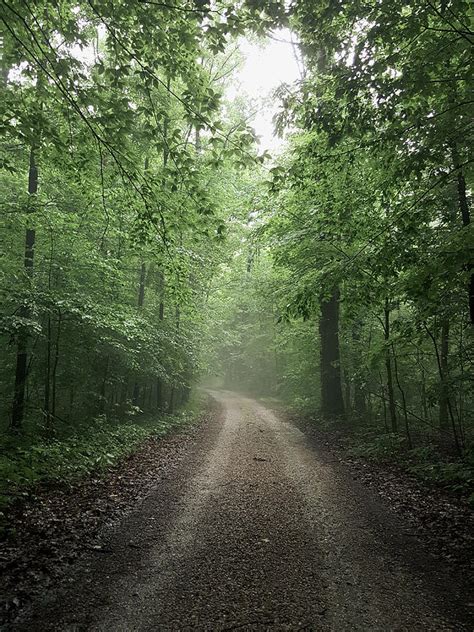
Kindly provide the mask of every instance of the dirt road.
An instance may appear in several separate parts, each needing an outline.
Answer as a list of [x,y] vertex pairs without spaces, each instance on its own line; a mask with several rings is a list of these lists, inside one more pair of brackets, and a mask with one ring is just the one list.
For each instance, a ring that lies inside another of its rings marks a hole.
[[356,484],[339,465],[313,448],[298,429],[277,419],[275,415],[257,402],[227,392],[212,393],[221,404],[223,413],[200,430],[184,456],[157,483],[156,489],[108,537],[72,577],[69,586],[44,598],[14,630],[223,630],[468,630],[455,613],[466,596],[456,594],[445,575],[435,573],[433,563],[414,541],[406,526],[385,510],[370,492]]

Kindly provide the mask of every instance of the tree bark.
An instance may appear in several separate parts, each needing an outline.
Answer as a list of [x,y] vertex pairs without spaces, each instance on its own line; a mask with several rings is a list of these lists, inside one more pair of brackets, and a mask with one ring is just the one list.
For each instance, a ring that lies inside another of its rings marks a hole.
[[[453,151],[453,160],[454,166],[457,171],[457,188],[458,200],[462,223],[464,228],[468,227],[471,222],[469,203],[466,192],[466,184],[464,172],[461,166],[457,148],[454,144]],[[474,326],[474,263],[471,258],[466,267],[470,274],[468,282],[468,300],[470,321]]]
[[393,383],[392,365],[389,339],[390,341],[390,311],[388,297],[385,301],[384,318],[384,338],[386,347],[385,352],[386,375],[387,379],[387,388],[391,429],[395,434],[398,430],[398,423],[396,411]]
[[60,310],[58,310],[57,329],[56,339],[55,344],[55,354],[53,367],[52,374],[52,413],[54,417],[56,414],[57,392],[57,369],[59,361],[60,339],[61,334],[62,314]]
[[[145,262],[141,264],[140,275],[139,287],[138,298],[138,308],[140,309],[143,307],[145,294],[146,267]],[[139,399],[140,395],[140,386],[137,379],[135,380],[132,397],[132,403],[134,406],[138,406]]]
[[401,395],[405,426],[405,432],[407,440],[408,448],[412,450],[412,442],[409,423],[408,412],[406,402],[406,398],[405,391],[401,383],[398,368],[398,364],[397,357],[393,343],[392,342],[391,348],[392,346],[393,357],[397,386]]
[[103,376],[101,384],[99,406],[99,414],[101,415],[105,414],[106,409],[106,405],[107,399],[106,400],[107,387],[107,383],[109,371],[110,359],[110,355],[106,355],[104,366]]
[[51,408],[50,404],[51,386],[51,350],[52,342],[51,337],[52,333],[51,320],[51,314],[48,312],[47,323],[47,337],[46,360],[45,382],[44,393],[44,412],[46,429],[50,431],[51,425]]
[[[456,423],[453,410],[448,390],[446,396],[447,408],[451,422],[451,424],[454,442],[456,449],[460,456],[462,453],[462,447],[456,426]],[[425,323],[424,325],[425,329],[432,341],[435,351],[441,385],[445,380],[442,367],[441,354],[434,334],[429,329]]]
[[[168,413],[171,414],[173,413],[176,405],[176,387],[173,385],[171,389],[168,405]],[[180,309],[178,304],[175,309],[175,322],[176,332],[179,332],[180,326]]]
[[175,391],[175,387],[173,385],[170,392],[170,393],[168,405],[168,409],[167,410],[168,414],[173,414],[174,410]]
[[141,263],[140,276],[139,286],[138,301],[138,306],[139,308],[143,307],[144,302],[145,290],[146,271],[146,267],[145,263]]
[[339,289],[335,287],[330,298],[320,302],[321,312],[319,323],[320,343],[321,350],[320,357],[321,391],[321,411],[324,416],[330,418],[339,418],[344,416],[344,405],[341,384],[341,369],[339,339]]
[[[364,419],[367,414],[366,396],[364,390],[363,381],[361,378],[360,367],[357,367],[354,374],[354,406],[355,414],[358,419]],[[353,342],[356,353],[359,353],[360,345],[360,332],[362,325],[361,323],[357,322],[353,329]]]
[[347,366],[344,371],[344,379],[345,401],[345,411],[347,420],[350,421],[352,416],[352,399],[351,378]]
[[448,411],[449,399],[448,372],[449,340],[449,321],[446,319],[442,321],[440,340],[440,374],[441,382],[440,387],[439,410],[439,428],[445,431],[449,424],[449,409]]
[[[15,377],[11,426],[14,431],[20,431],[23,425],[25,400],[25,391],[28,369],[28,333],[24,325],[20,331],[18,336]],[[25,243],[24,266],[25,273],[30,286],[33,278],[34,266],[34,253],[36,234],[33,228],[27,227],[25,234]],[[30,150],[28,185],[28,193],[30,197],[28,208],[28,213],[32,214],[34,207],[32,196],[36,196],[38,188],[38,171],[35,160],[35,148],[33,145]],[[19,311],[20,318],[27,319],[30,317],[30,309],[28,305],[23,305]]]
[[[158,316],[160,321],[164,321],[164,276],[163,272],[159,272],[159,291],[160,297],[159,308],[159,312]],[[156,405],[158,409],[163,408],[163,384],[161,378],[157,376],[156,381]]]

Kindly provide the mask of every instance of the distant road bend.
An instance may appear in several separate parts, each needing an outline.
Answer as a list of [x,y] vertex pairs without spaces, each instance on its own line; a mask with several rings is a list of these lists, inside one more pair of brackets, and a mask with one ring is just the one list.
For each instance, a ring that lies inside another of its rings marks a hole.
[[145,500],[110,533],[102,555],[95,555],[62,591],[44,599],[15,630],[101,630],[106,631],[199,630],[353,630],[369,631],[468,630],[444,604],[452,601],[444,579],[424,569],[424,555],[407,535],[403,524],[383,508],[372,492],[353,482],[341,466],[314,448],[301,431],[277,418],[274,413],[253,400],[228,392],[211,392],[223,410],[195,433],[194,439]]

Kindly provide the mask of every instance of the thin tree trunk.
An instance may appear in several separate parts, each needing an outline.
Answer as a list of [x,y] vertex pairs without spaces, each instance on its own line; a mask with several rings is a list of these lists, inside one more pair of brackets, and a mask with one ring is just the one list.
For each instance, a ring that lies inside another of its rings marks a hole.
[[[461,167],[460,161],[456,145],[453,145],[453,160],[454,166],[457,171],[457,186],[458,200],[462,223],[464,228],[468,227],[471,222],[469,203],[466,192],[466,183],[464,171]],[[470,273],[468,283],[468,300],[470,321],[474,326],[474,263],[472,259],[471,260],[466,267]]]
[[175,393],[175,388],[176,387],[172,386],[170,393],[167,412],[171,415],[174,411]]
[[127,400],[128,392],[128,385],[129,377],[130,376],[126,375],[121,383],[120,390],[120,405],[124,408],[126,404]]
[[425,373],[422,367],[421,370],[421,401],[423,412],[424,419],[429,422],[429,417],[427,401],[426,386],[426,382]]
[[[459,427],[461,438],[464,443],[465,438],[464,415],[465,411],[464,394],[464,390],[462,386],[459,390]],[[461,384],[464,384],[465,374],[464,362],[463,347],[463,330],[462,325],[459,330],[459,370],[460,374]]]
[[156,406],[159,410],[162,406],[163,402],[163,388],[161,379],[158,377],[156,380]]
[[439,426],[442,431],[447,429],[449,422],[449,417],[448,404],[449,396],[448,373],[449,340],[449,322],[446,318],[442,323],[441,329],[440,346],[440,379],[441,377],[439,404]]
[[[18,337],[16,363],[14,391],[12,410],[12,419],[11,426],[14,431],[20,431],[23,425],[25,400],[25,391],[28,369],[28,332],[23,328],[19,333]],[[25,244],[24,267],[26,276],[31,288],[34,270],[34,252],[36,235],[34,229],[29,226],[26,230],[25,237]],[[34,208],[33,196],[36,196],[38,188],[38,171],[35,160],[35,149],[33,145],[30,150],[28,188],[28,193],[30,197],[28,208],[28,213],[31,214]],[[23,305],[19,311],[19,315],[26,320],[30,317],[30,309],[27,305]]]
[[335,287],[329,300],[321,300],[321,313],[319,322],[320,342],[321,349],[320,358],[321,388],[321,411],[324,416],[330,418],[344,417],[344,405],[341,384],[341,368],[339,338],[339,289]]
[[145,263],[141,263],[140,276],[139,288],[138,301],[138,306],[139,308],[143,307],[144,302],[145,290],[146,271],[146,267]]
[[[51,375],[52,369],[51,365],[52,347],[52,334],[51,311],[48,311],[47,324],[47,335],[46,340],[47,344],[46,351],[45,391],[44,394],[44,407],[45,425],[47,430],[50,431],[52,423],[51,406]],[[53,234],[51,231],[51,239],[49,263],[48,282],[48,290],[51,294],[52,286],[52,270],[54,254],[54,245]]]
[[135,381],[132,393],[132,405],[136,407],[138,407],[140,393],[140,389],[139,385],[137,381]]
[[387,410],[385,392],[385,388],[384,384],[382,380],[382,375],[380,375],[381,381],[382,398],[383,414],[384,425],[385,433],[389,431],[387,419]]
[[[448,391],[447,398],[447,405],[450,421],[451,419],[451,424],[454,442],[458,454],[462,454],[461,444],[459,439],[454,415]],[[442,367],[441,358],[436,339],[429,329],[425,324],[424,326],[426,331],[431,339],[435,350],[439,374],[441,383],[443,383],[444,379]]]
[[59,361],[60,338],[61,334],[62,314],[60,310],[58,310],[57,330],[55,346],[55,354],[53,367],[52,374],[52,413],[54,417],[56,415],[57,391],[57,369]]
[[75,388],[74,384],[71,384],[69,390],[69,418],[72,418],[73,408],[74,410],[75,392]]
[[347,367],[344,372],[344,376],[345,398],[345,405],[346,417],[350,422],[352,411],[352,393],[350,376]]
[[385,301],[384,316],[384,336],[386,348],[385,349],[385,359],[387,383],[387,389],[389,404],[389,409],[391,428],[392,432],[396,433],[398,430],[398,425],[395,402],[394,391],[393,386],[392,365],[389,339],[390,341],[390,309],[388,297]]
[[393,342],[391,346],[393,354],[395,373],[396,382],[402,398],[402,404],[404,416],[405,427],[405,431],[408,443],[409,450],[413,447],[412,442],[410,431],[406,400],[405,392],[401,384],[399,375],[397,358],[394,347]]
[[45,386],[44,384],[44,412],[46,429],[49,431],[51,427],[50,392],[51,394],[51,348],[52,344],[51,335],[52,331],[51,324],[51,316],[48,312],[47,324],[46,357]]
[[[354,376],[354,406],[356,417],[363,420],[367,413],[366,399],[362,380],[361,378],[360,367],[357,367]],[[360,335],[361,323],[356,323],[353,329],[353,343],[357,353],[359,353],[360,347]]]
[[[164,320],[164,276],[163,272],[159,272],[159,291],[160,297],[159,308],[159,312],[158,316],[160,322]],[[163,384],[161,378],[157,376],[156,381],[156,405],[159,410],[163,407]]]
[[[143,307],[145,294],[146,267],[145,262],[141,264],[140,275],[139,287],[138,298],[138,308],[140,309]],[[137,379],[135,381],[133,391],[132,399],[132,403],[134,406],[138,406],[140,394],[140,386]]]
[[[159,308],[158,317],[161,323],[164,319],[164,291],[165,283],[163,271],[159,271],[158,276]],[[165,117],[163,128],[163,139],[164,143],[163,148],[163,165],[165,169],[168,162],[169,154],[168,131],[168,119]],[[163,393],[163,381],[158,375],[156,378],[156,407],[158,410],[164,408]],[[167,89],[169,93],[171,85],[170,77],[168,75],[167,80]]]
[[106,357],[103,377],[101,385],[99,407],[99,414],[102,415],[105,413],[107,400],[106,397],[107,382],[108,378],[110,361],[110,355],[107,355]]
[[[176,387],[173,385],[171,389],[169,401],[168,406],[168,413],[173,414],[176,404]],[[175,323],[176,331],[178,332],[180,328],[180,309],[178,304],[175,310]]]
[[373,408],[372,397],[370,392],[368,392],[367,395],[366,402],[367,406],[366,411],[367,409],[367,419],[370,425],[372,423],[373,417]]

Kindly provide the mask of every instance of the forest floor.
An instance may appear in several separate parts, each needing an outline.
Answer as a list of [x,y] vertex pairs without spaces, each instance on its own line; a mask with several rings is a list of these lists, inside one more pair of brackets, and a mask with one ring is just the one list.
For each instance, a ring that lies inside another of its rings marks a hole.
[[90,481],[71,494],[49,496],[17,517],[17,543],[5,552],[10,596],[10,624],[4,630],[115,630],[340,630],[469,630],[469,608],[472,604],[466,568],[433,555],[414,522],[391,507],[389,494],[381,494],[319,442],[256,401],[228,392],[213,392],[214,404],[200,424],[157,442],[150,442],[102,481]]

